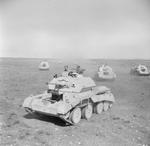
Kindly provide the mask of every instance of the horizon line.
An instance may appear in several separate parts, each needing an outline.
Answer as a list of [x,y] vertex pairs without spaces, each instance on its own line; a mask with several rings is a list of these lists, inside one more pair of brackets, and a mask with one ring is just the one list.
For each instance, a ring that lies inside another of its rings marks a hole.
[[[79,60],[77,59],[81,60],[79,59],[84,60],[98,60],[96,59],[105,60],[150,60],[150,58],[75,58],[72,60]],[[58,60],[56,59],[60,60],[64,60],[68,58],[54,58],[50,57],[52,58],[48,57],[12,57],[14,56],[9,57],[3,56],[5,57],[0,57],[1,59],[5,58],[6,60],[6,58],[19,59],[55,59]]]

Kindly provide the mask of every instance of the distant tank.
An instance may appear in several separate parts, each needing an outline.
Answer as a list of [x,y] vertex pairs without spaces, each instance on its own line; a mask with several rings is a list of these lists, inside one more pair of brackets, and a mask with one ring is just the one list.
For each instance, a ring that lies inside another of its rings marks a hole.
[[144,65],[140,65],[142,64],[139,65],[132,68],[131,69],[130,73],[134,75],[145,76],[149,76],[150,74],[150,70]]
[[104,86],[100,86],[96,87],[96,85],[94,81],[89,77],[85,77],[81,74],[78,73],[74,71],[68,71],[68,69],[65,70],[65,75],[62,74],[59,78],[56,74],[54,77],[48,84],[48,88],[46,92],[42,94],[34,96],[30,96],[25,99],[23,103],[23,106],[27,112],[44,114],[46,115],[58,117],[65,121],[66,122],[72,124],[76,124],[82,119],[80,118],[90,119],[92,115],[93,112],[99,114],[104,111],[107,111],[110,107],[111,109],[112,105],[115,101],[114,97],[109,88],[108,88]]
[[49,65],[47,61],[42,61],[39,66],[39,70],[49,70]]
[[102,65],[102,66],[98,68],[98,78],[102,80],[114,80],[116,78],[116,74],[115,74],[110,66],[106,65]]

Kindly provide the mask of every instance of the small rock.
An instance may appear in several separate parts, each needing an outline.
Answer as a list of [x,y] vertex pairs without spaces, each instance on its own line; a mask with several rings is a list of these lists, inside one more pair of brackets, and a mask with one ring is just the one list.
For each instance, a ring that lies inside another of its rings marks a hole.
[[139,141],[141,138],[142,137],[138,137]]
[[55,131],[58,131],[60,129],[56,128],[55,127]]
[[8,138],[12,137],[10,136],[12,135],[7,135]]
[[121,118],[117,117],[114,117],[111,119],[115,120],[119,120]]
[[73,144],[71,140],[69,143],[71,146]]
[[144,93],[141,93],[141,95],[144,95]]
[[129,124],[131,122],[128,120],[124,120],[124,123]]

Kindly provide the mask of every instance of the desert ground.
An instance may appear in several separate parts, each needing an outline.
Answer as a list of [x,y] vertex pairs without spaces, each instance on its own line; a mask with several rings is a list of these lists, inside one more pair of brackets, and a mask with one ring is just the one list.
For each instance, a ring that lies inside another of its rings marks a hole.
[[[75,63],[86,69],[84,74],[93,78],[97,85],[105,85],[110,88],[115,97],[116,101],[113,106],[112,109],[99,115],[93,114],[91,119],[87,121],[83,119],[76,125],[72,126],[68,126],[61,120],[57,118],[45,116],[30,115],[26,113],[22,106],[24,99],[31,94],[35,95],[41,93],[47,89],[46,82],[53,77],[54,73],[61,73],[63,70],[63,66],[67,64],[67,61],[48,59],[50,67],[50,71],[42,71],[38,70],[38,66],[42,59],[37,59],[1,58],[0,61],[0,145],[3,146],[75,146],[144,146],[150,146],[150,77],[134,76],[129,73],[131,67],[140,63],[150,67],[150,60],[82,60],[68,63]],[[112,67],[117,75],[116,81],[99,81],[95,76],[99,65],[103,65],[101,64],[106,63]]]

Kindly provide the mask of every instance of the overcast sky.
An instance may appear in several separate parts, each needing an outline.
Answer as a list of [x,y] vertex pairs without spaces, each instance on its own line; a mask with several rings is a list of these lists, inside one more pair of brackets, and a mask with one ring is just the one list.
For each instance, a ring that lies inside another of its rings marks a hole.
[[66,58],[113,58],[117,59],[122,58],[128,58],[126,59],[137,58],[150,59],[150,0],[0,0],[0,57],[31,57]]

